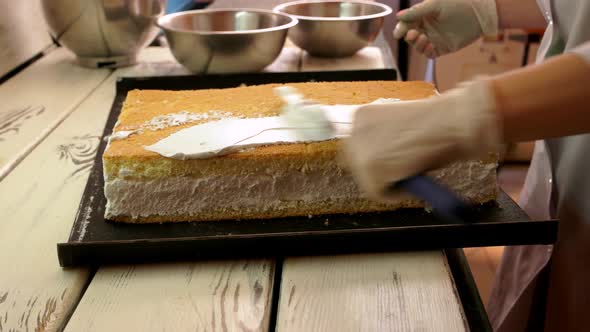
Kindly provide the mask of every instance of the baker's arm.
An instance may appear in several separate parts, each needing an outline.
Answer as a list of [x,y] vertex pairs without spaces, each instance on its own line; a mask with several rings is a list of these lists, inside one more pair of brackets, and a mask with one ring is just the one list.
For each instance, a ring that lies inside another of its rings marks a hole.
[[588,61],[581,55],[572,53],[560,55],[548,60],[542,64],[523,68],[500,75],[491,80],[503,129],[504,141],[526,141],[538,139],[572,135],[590,132],[590,41],[587,45]]
[[481,79],[467,83],[434,97],[421,100],[380,105],[365,105],[356,111],[351,135],[344,144],[344,153],[350,169],[363,190],[373,198],[387,201],[386,190],[389,184],[460,159],[477,158],[494,151],[500,151],[504,142],[535,139],[585,133],[590,133],[590,61],[590,45],[578,52],[559,56],[545,63],[487,79]]
[[544,29],[547,25],[547,23],[541,12],[536,0],[520,0],[516,1],[512,0],[495,0],[497,9],[499,28],[504,29]]
[[542,28],[546,26],[546,22],[534,0],[426,0],[418,4],[397,13],[398,23],[394,31],[394,38],[403,38],[419,52],[431,58],[459,50],[482,36],[496,36],[499,28]]

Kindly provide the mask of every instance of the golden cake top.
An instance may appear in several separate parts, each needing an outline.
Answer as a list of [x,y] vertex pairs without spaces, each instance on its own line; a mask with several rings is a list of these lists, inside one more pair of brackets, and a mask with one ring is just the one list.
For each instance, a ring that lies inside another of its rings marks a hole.
[[[128,131],[136,131],[125,139],[112,141],[102,157],[111,160],[121,157],[145,159],[166,158],[143,148],[184,128],[226,116],[247,117],[257,117],[278,115],[282,106],[282,100],[274,94],[273,89],[281,84],[262,85],[223,89],[170,91],[166,90],[134,90],[129,92],[113,132]],[[403,100],[421,99],[435,94],[435,88],[427,82],[368,81],[366,82],[332,82],[292,83],[286,84],[296,88],[307,98],[322,104],[361,104],[368,103],[380,98],[397,98]],[[218,158],[257,158],[268,156],[301,154],[322,151],[335,153],[337,148],[334,141],[265,146],[250,151],[228,155]],[[166,127],[171,123],[160,125],[158,121],[163,116],[178,114],[189,122]]]

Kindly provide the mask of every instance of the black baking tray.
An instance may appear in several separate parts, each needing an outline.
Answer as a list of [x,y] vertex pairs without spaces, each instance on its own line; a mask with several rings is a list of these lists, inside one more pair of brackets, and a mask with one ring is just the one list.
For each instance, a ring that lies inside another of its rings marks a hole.
[[[479,206],[471,223],[449,223],[422,209],[402,209],[390,212],[286,218],[262,220],[230,220],[206,222],[151,224],[128,224],[111,222],[103,219],[106,201],[103,193],[102,154],[107,145],[102,139],[68,241],[57,245],[60,266],[67,266],[149,262],[203,258],[231,258],[259,256],[306,255],[401,250],[418,250],[480,246],[537,244],[554,243],[557,235],[557,220],[532,220],[502,191],[496,202]],[[174,90],[233,87],[242,85],[318,81],[350,81],[395,80],[395,70],[367,70],[359,71],[242,74],[224,75],[123,78],[117,81],[117,93],[103,135],[110,135],[128,91],[134,89],[163,89]]]

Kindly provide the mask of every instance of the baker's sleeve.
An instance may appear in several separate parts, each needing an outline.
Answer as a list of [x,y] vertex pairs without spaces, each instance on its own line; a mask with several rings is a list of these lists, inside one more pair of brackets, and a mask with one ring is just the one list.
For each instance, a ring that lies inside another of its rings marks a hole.
[[588,41],[568,51],[579,55],[583,58],[590,64],[590,41]]

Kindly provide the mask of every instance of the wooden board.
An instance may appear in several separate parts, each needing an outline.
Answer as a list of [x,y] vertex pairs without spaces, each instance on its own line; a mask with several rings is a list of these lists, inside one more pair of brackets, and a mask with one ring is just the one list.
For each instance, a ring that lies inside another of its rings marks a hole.
[[466,331],[466,325],[459,300],[456,295],[444,255],[441,251],[428,252],[392,253],[314,257],[295,257],[286,259],[283,266],[277,323],[277,331],[283,332],[296,331]]
[[273,283],[274,263],[269,260],[255,260],[253,261],[218,261],[194,263],[106,267],[99,270],[67,326],[66,331],[253,331],[268,331],[270,312],[270,301]]
[[[0,261],[4,267],[0,276],[0,331],[59,331],[75,306],[89,280],[90,269],[61,269],[57,263],[55,244],[64,241],[67,237],[81,197],[107,115],[115,93],[114,85],[117,75],[139,73],[154,75],[158,73],[159,67],[142,65],[122,70],[110,76],[108,71],[84,69],[72,66],[68,57],[63,53],[53,53],[13,79],[0,86],[0,98],[14,104],[43,100],[50,114],[63,114],[62,122],[58,122],[45,140],[39,139],[29,130],[18,132],[19,140],[10,140],[15,145],[29,145],[25,138],[41,143],[14,169],[0,183]],[[88,98],[89,88],[100,83],[94,80],[109,76],[107,80]],[[42,118],[51,124],[51,118],[41,117],[35,125],[42,132]],[[24,132],[32,134],[28,136],[20,136]],[[35,72],[43,74],[38,77]]]
[[41,1],[0,1],[0,77],[27,61],[53,44],[48,31],[41,9]]
[[111,71],[105,69],[98,70],[82,68],[73,63],[75,57],[64,48],[59,48],[41,59],[15,77],[0,86],[0,99],[3,103],[0,107],[0,181],[79,105],[81,101],[88,97],[100,83],[104,81]]
[[[265,330],[268,324],[270,295],[274,273],[273,261],[269,260],[207,263],[197,264],[193,263],[162,265],[146,265],[139,267],[122,266],[115,268],[100,268],[87,289],[88,300],[84,300],[74,314],[68,327],[68,331],[100,331],[117,329],[103,329],[106,319],[109,326],[124,326],[129,330],[144,330],[146,326],[159,330],[179,331],[186,329],[194,330],[196,326],[210,327],[215,325],[220,329],[224,326]],[[158,75],[177,72],[177,65],[171,64],[168,49],[150,49],[143,52],[142,56],[155,62],[144,63],[132,68],[118,70],[112,75],[48,138],[47,143],[52,142],[54,137],[91,137],[95,145],[90,149],[82,149],[90,161],[83,164],[84,170],[79,172],[76,183],[76,195],[56,208],[62,211],[59,222],[71,227],[73,215],[77,207],[94,153],[115,93],[115,82],[118,76]],[[67,237],[67,230],[60,228],[61,239],[39,245],[51,253],[50,265],[41,271],[36,271],[35,275],[43,276],[53,269],[59,271],[54,245]],[[80,278],[85,282],[68,286],[79,296],[83,285],[88,279]],[[60,319],[64,319],[74,307],[62,305]],[[29,165],[37,159],[36,151],[23,162]],[[50,182],[62,183],[65,179],[58,175],[51,178]],[[185,307],[189,302],[198,308],[200,315],[195,314],[193,306]],[[142,318],[130,320],[129,313]],[[63,274],[53,272],[56,278],[63,278]],[[48,169],[57,169],[59,165],[48,165]],[[93,300],[92,293],[95,298],[102,298],[103,302]],[[75,157],[76,145],[71,146]],[[159,325],[149,317],[157,318]],[[145,294],[143,299],[136,294]],[[186,282],[175,282],[175,278]],[[189,297],[181,298],[179,293]],[[46,146],[46,141],[38,149]],[[150,289],[160,289],[150,293]],[[216,303],[218,307],[208,307]],[[178,308],[186,308],[182,313]],[[7,180],[14,177],[11,173]],[[113,314],[111,309],[120,314]],[[52,285],[44,285],[51,289]],[[168,284],[171,288],[163,287]]]
[[[12,331],[58,331],[75,306],[88,280],[90,273],[89,269],[72,269],[62,270],[56,262],[55,243],[63,241],[67,236],[79,202],[98,143],[98,136],[107,115],[94,105],[107,105],[114,94],[114,89],[102,88],[81,104],[73,114],[69,117],[11,172],[0,183],[0,260],[5,268],[0,276],[0,317],[4,317],[1,330]],[[114,83],[114,77],[109,82]]]

